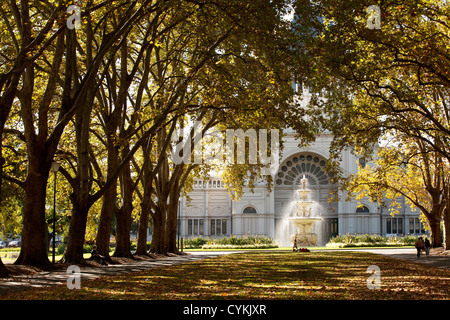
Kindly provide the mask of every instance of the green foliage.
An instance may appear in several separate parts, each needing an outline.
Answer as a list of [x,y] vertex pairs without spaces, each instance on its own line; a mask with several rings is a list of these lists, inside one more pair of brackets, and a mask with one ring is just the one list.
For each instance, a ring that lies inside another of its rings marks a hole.
[[22,225],[21,227],[22,219],[22,205],[21,200],[13,196],[3,201],[0,210],[0,239],[5,240],[9,239],[14,238],[21,233]]
[[336,247],[340,248],[347,247],[369,247],[392,246],[413,246],[418,237],[412,235],[404,236],[384,236],[373,234],[364,234],[360,235],[356,234],[348,234],[348,233],[344,235],[339,235],[334,237],[330,239],[326,246],[329,247]]
[[279,246],[274,242],[272,238],[264,236],[252,236],[245,235],[241,237],[232,236],[228,237],[213,238],[209,238],[198,237],[191,239],[184,240],[184,248],[187,249],[201,248],[206,249],[254,249],[275,248]]
[[0,252],[20,252],[20,248],[14,247],[12,248],[2,248],[1,247]]
[[183,242],[184,248],[187,249],[201,248],[204,245],[210,241],[206,238],[201,237],[197,237],[195,238],[189,239],[185,239]]
[[[323,120],[323,124],[336,134],[333,146],[336,153],[345,145],[358,146],[371,150],[374,142],[385,132],[394,129],[409,135],[419,134],[431,143],[430,130],[436,130],[442,134],[449,134],[449,111],[444,101],[448,101],[450,84],[448,57],[450,49],[447,40],[450,6],[431,0],[403,1],[388,0],[379,4],[382,13],[381,30],[367,28],[367,2],[355,0],[340,0],[336,1],[320,0],[298,2],[298,13],[297,22],[294,26],[299,38],[296,49],[304,63],[299,65],[300,71],[307,75],[305,82],[313,88],[313,93],[319,93],[322,89],[326,89],[325,96],[328,100],[313,99],[313,104],[320,109],[315,115]],[[448,141],[446,147],[434,145],[448,155]],[[322,17],[324,22],[320,24],[317,17]],[[313,27],[315,32],[307,32]]]
[[[92,251],[93,245],[94,244],[84,244],[83,247],[83,253],[90,253]],[[57,247],[57,254],[63,254],[67,244],[63,243]]]
[[230,237],[224,237],[208,241],[208,244],[230,245],[235,245],[237,246],[242,245],[263,244],[271,244],[273,243],[273,239],[269,237],[261,236],[255,236],[251,235],[249,236],[245,235],[241,237],[232,236]]
[[66,246],[66,244],[62,243],[64,244],[60,244],[57,248],[56,251],[58,255],[60,255],[64,253]]
[[22,206],[23,193],[22,189],[15,185],[9,182],[5,181],[2,185],[2,199],[0,207],[0,240],[5,240],[15,238],[21,233],[22,227],[22,216],[23,204]]

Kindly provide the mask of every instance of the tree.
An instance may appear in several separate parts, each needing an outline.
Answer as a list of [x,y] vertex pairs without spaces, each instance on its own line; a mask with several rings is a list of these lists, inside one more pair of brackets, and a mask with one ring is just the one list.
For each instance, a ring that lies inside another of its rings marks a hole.
[[[104,55],[112,48],[117,47],[114,42],[126,34],[134,20],[138,18],[143,11],[143,7],[134,10],[137,3],[133,2],[127,9],[123,23],[115,30],[108,34],[99,50],[90,67],[82,77],[78,78],[77,62],[75,58],[75,30],[68,30],[64,20],[59,24],[62,29],[55,38],[55,42],[51,44],[50,50],[44,51],[41,58],[33,64],[27,65],[22,76],[21,88],[18,94],[18,103],[23,124],[24,132],[17,132],[20,139],[24,140],[27,147],[27,175],[24,181],[17,181],[23,188],[25,193],[24,204],[24,212],[21,254],[15,263],[34,265],[46,268],[50,267],[46,252],[45,239],[46,232],[45,221],[45,193],[48,176],[51,164],[63,131],[75,113],[86,101],[86,95],[89,88],[95,87],[95,76]],[[28,4],[24,2],[21,9],[22,19],[26,19],[23,25],[23,36],[32,42],[32,26],[29,22],[30,10]],[[61,76],[63,65],[65,69],[64,77]],[[107,3],[93,8],[97,10]],[[66,7],[56,7],[61,11]],[[55,108],[59,113],[54,112]]]
[[359,200],[367,196],[372,201],[376,201],[381,205],[385,205],[388,200],[392,216],[396,214],[400,205],[397,200],[401,197],[405,197],[407,203],[413,208],[418,208],[421,212],[430,226],[432,247],[442,247],[440,224],[444,208],[448,205],[447,198],[443,196],[445,185],[443,180],[447,180],[442,155],[433,150],[426,149],[426,144],[420,140],[411,140],[407,144],[403,138],[400,143],[398,140],[390,142],[394,145],[379,148],[373,166],[367,165],[356,174],[349,177],[347,183],[343,184],[342,188],[348,191],[347,198],[354,196]]
[[[108,94],[101,90],[97,97],[99,106],[95,113],[103,113],[103,122],[109,124],[107,135],[112,140],[103,144],[110,146],[107,176],[104,180],[96,159],[91,159],[98,177],[99,185],[99,190],[93,194],[88,194],[89,188],[84,188],[88,201],[83,202],[85,207],[82,214],[73,216],[71,230],[78,230],[75,237],[70,236],[65,259],[75,256],[72,261],[78,261],[82,259],[81,250],[88,209],[96,201],[106,194],[109,200],[116,198],[116,180],[120,176],[124,179],[124,169],[140,146],[165,123],[166,118],[172,110],[181,93],[180,89],[174,90],[164,103],[160,105],[158,110],[142,120],[137,129],[132,128],[135,123],[145,112],[145,106],[153,103],[154,93],[142,94],[149,84],[135,77],[137,71],[141,70],[145,80],[150,70],[150,60],[153,50],[159,46],[158,39],[187,18],[196,11],[191,7],[185,8],[179,3],[172,6],[168,4],[154,7],[141,25],[136,25],[135,31],[129,34],[132,40],[142,39],[141,45],[132,45],[139,54],[128,57],[126,53],[125,40],[122,41],[122,72],[119,77],[115,76],[113,71],[112,76],[108,78],[108,73],[111,69],[106,68],[103,78],[108,79]],[[113,202],[104,200],[104,208],[100,224],[101,225],[97,243],[102,254],[109,255],[109,236],[112,217],[116,209]],[[145,127],[144,131],[127,153],[117,163],[117,148],[124,140],[132,139],[133,135]],[[84,117],[80,117],[84,122],[84,149],[88,150],[90,113],[86,113]],[[188,74],[186,78],[176,77],[175,82],[180,88],[184,88],[192,76]],[[128,130],[121,130],[123,137],[114,132],[121,120],[123,124],[129,122]],[[128,108],[126,104],[129,100],[137,117],[133,120],[134,116],[128,113]],[[116,58],[112,53],[105,65],[109,67]],[[129,93],[127,88],[137,88],[135,99]],[[133,61],[132,73],[127,74],[128,61]],[[162,82],[155,89],[156,94],[166,84]],[[88,168],[87,159],[88,152],[84,151],[85,167]],[[118,81],[120,90],[118,95],[114,91]],[[84,181],[87,181],[89,171],[85,170]],[[68,174],[64,174],[70,181],[77,182]],[[99,140],[104,142],[100,134],[94,134]],[[77,246],[71,246],[76,241],[70,239],[76,239]],[[80,203],[77,199],[74,209]],[[108,112],[108,107],[115,111]],[[88,181],[84,186],[90,186]],[[115,124],[111,126],[111,119]],[[78,190],[78,187],[74,186],[74,190]],[[130,210],[128,205],[127,216]],[[75,222],[80,217],[81,221]],[[113,103],[107,103],[112,99]],[[125,221],[129,221],[128,217]]]
[[[444,245],[446,250],[450,250],[450,202],[447,200],[450,199],[450,183],[448,175],[446,175],[444,181],[443,179],[444,189],[444,195],[445,199],[447,199],[446,205],[443,212],[444,232]],[[447,164],[447,169],[448,167],[448,162]],[[448,168],[447,171],[448,173]]]
[[[299,54],[298,81],[311,88],[313,94],[308,111],[311,118],[320,124],[320,128],[330,130],[334,136],[331,148],[331,158],[338,159],[343,148],[351,148],[369,159],[381,137],[393,135],[408,145],[411,138],[426,144],[425,149],[430,153],[430,148],[449,160],[449,119],[448,99],[449,95],[448,30],[449,7],[445,2],[424,0],[410,1],[384,1],[379,4],[381,23],[379,28],[369,28],[372,17],[367,15],[368,7],[366,3],[358,1],[325,1],[297,2],[297,14],[294,28],[300,37],[293,47]],[[429,186],[424,182],[423,187],[430,191]]]
[[[3,193],[4,199],[0,208],[0,239],[5,241],[12,238],[16,238],[19,233],[20,235],[21,227],[21,213],[22,209],[21,200],[23,196],[23,189],[8,181],[3,181]],[[9,273],[9,272],[0,259],[0,277],[6,277]],[[10,145],[5,143],[5,149],[4,153],[8,159],[8,155],[13,149],[9,149]],[[12,168],[5,168],[5,171],[9,171]]]
[[[16,2],[4,3],[0,6],[0,11],[2,18],[0,22],[2,27],[1,29],[5,31],[0,34],[1,42],[4,46],[4,52],[1,57],[0,98],[0,135],[3,141],[3,134],[6,122],[8,119],[13,103],[18,91],[20,79],[26,68],[36,60],[52,42],[57,34],[62,30],[58,30],[53,35],[51,32],[55,20],[62,11],[62,7],[54,7],[52,11],[48,10],[36,10],[36,14],[30,16],[30,5],[28,1],[20,1],[19,7]],[[1,171],[5,162],[2,152],[2,147],[0,144],[0,169]],[[1,200],[1,183],[2,175],[0,170],[0,198]],[[47,21],[44,25],[36,23],[38,21]],[[36,24],[35,28],[31,29],[31,24]],[[47,37],[50,33],[51,37]]]
[[[187,30],[200,29],[200,36],[192,32],[188,33],[185,39],[191,41],[186,45],[177,48],[189,58],[183,63],[198,71],[186,88],[182,88],[184,98],[177,103],[177,118],[173,118],[172,126],[179,122],[178,129],[184,128],[190,132],[186,141],[180,141],[172,134],[173,128],[158,132],[153,143],[145,144],[142,183],[144,187],[137,251],[140,255],[145,253],[146,232],[149,211],[152,218],[153,233],[151,251],[156,253],[175,252],[176,228],[176,215],[180,193],[184,190],[188,190],[193,179],[188,176],[200,167],[209,168],[202,160],[200,164],[195,163],[194,151],[196,143],[196,137],[199,132],[207,133],[209,127],[215,126],[215,130],[230,128],[270,128],[271,126],[286,125],[285,111],[291,110],[292,94],[288,64],[275,59],[276,52],[287,54],[287,42],[280,41],[287,25],[283,24],[275,8],[262,7],[262,3],[253,1],[252,5],[238,3],[236,7],[202,7],[202,14],[189,21],[193,26]],[[244,165],[239,164],[240,170],[232,170],[236,165],[227,166],[219,159],[221,169],[227,169],[227,176],[236,178],[228,180],[230,189],[241,188],[244,181],[241,176],[251,168],[250,180],[254,182],[260,178],[259,170],[265,166],[260,163]],[[174,155],[167,152],[167,142],[171,140],[177,141],[181,148],[174,150],[184,159],[182,163],[175,162]],[[211,25],[211,18],[223,13],[227,14],[218,18],[217,29],[200,27],[204,25]],[[162,49],[157,51],[160,57],[168,52],[166,43],[172,45],[172,39],[163,39]],[[174,39],[183,39],[184,31],[177,31]],[[204,121],[197,130],[191,124],[196,121]],[[204,41],[210,41],[213,45],[207,44],[203,51]],[[302,120],[289,121],[298,125]],[[157,59],[157,63],[162,66],[156,70],[165,70]],[[160,82],[161,78],[155,77],[155,83]],[[197,61],[201,62],[201,68],[197,68]],[[166,56],[162,61],[170,61]],[[170,70],[178,70],[174,65]],[[158,76],[163,72],[154,72]],[[181,60],[175,59],[176,65]],[[164,91],[157,92],[163,96]]]
[[[76,168],[74,177],[67,171],[63,169],[62,172],[73,188],[71,199],[73,206],[73,211],[67,245],[63,260],[72,263],[80,263],[83,259],[83,246],[89,210],[94,203],[101,198],[108,188],[115,183],[122,167],[126,165],[137,148],[132,149],[128,156],[124,158],[116,168],[115,173],[108,175],[109,180],[105,180],[91,144],[92,135],[91,126],[92,112],[98,112],[99,109],[93,111],[94,99],[98,99],[97,106],[106,106],[101,104],[102,98],[100,89],[103,80],[109,71],[109,67],[115,60],[115,53],[122,45],[140,20],[144,19],[153,13],[162,10],[159,3],[149,6],[146,0],[137,10],[133,11],[136,3],[132,3],[125,14],[111,15],[111,20],[102,18],[110,16],[111,12],[107,10],[101,12],[97,18],[92,17],[92,13],[88,16],[86,28],[86,69],[90,70],[92,66],[98,64],[97,60],[103,63],[105,67],[102,71],[101,76],[97,77],[94,84],[86,97],[87,101],[84,108],[79,110],[75,118],[75,123],[77,143],[76,158],[76,167],[72,165],[71,168]],[[97,176],[96,180],[98,188],[92,193],[95,173]],[[144,38],[143,49],[153,40]],[[94,57],[93,52],[96,50],[103,53]],[[104,29],[103,36],[93,30],[99,30]],[[121,5],[114,7],[122,13]],[[115,24],[111,23],[115,18],[119,19]],[[119,44],[114,43],[120,38]],[[92,21],[98,21],[95,26]],[[91,12],[89,7],[86,11]],[[102,136],[96,135],[97,138]]]
[[[97,216],[90,220],[89,209],[103,199],[97,235],[97,244],[101,253],[108,256],[112,217],[116,216],[118,245],[115,255],[130,256],[129,229],[133,207],[133,194],[140,194],[140,183],[142,188],[141,220],[146,228],[148,214],[153,215],[154,224],[160,218],[160,244],[151,249],[157,252],[175,251],[176,215],[180,194],[189,188],[195,174],[210,167],[175,163],[171,152],[174,130],[190,126],[190,121],[201,120],[204,134],[213,126],[220,130],[228,128],[267,128],[292,125],[302,129],[304,111],[291,107],[292,95],[290,80],[292,73],[290,41],[287,37],[289,24],[282,20],[288,0],[267,5],[266,1],[154,1],[139,1],[106,1],[96,4],[87,0],[82,9],[82,24],[80,28],[68,29],[64,17],[66,7],[52,4],[45,8],[22,1],[21,12],[36,18],[41,12],[64,13],[44,28],[58,27],[57,31],[47,38],[32,63],[27,64],[19,78],[19,87],[12,104],[14,117],[8,116],[4,133],[27,151],[20,156],[27,166],[27,171],[7,171],[4,178],[24,188],[23,248],[17,262],[50,268],[45,251],[45,193],[51,164],[54,159],[62,163],[60,171],[72,188],[70,200],[73,207],[63,262],[76,263],[83,261],[82,250],[87,225],[96,223]],[[244,172],[251,168],[250,185],[262,177],[260,170],[266,165],[247,163],[237,170],[235,166],[223,166],[230,173],[227,185],[238,193],[242,188]],[[26,25],[24,36],[34,39],[28,34],[39,29]]]
[[[0,136],[3,143],[4,129],[10,114],[11,109],[16,98],[19,92],[19,83],[27,68],[33,64],[53,42],[59,33],[61,33],[61,29],[55,31],[52,27],[58,17],[64,8],[60,6],[52,6],[44,9],[40,4],[35,6],[28,1],[22,0],[19,4],[14,1],[2,3],[0,8],[1,20],[1,30],[5,31],[0,34],[1,42],[4,46],[3,54],[0,58],[1,63],[0,90]],[[0,146],[0,203],[2,199],[2,191],[3,168],[7,160],[3,156],[2,142]],[[43,25],[42,21],[46,21]]]
[[[387,131],[394,129],[406,135],[413,135],[427,143],[448,159],[449,112],[448,108],[449,80],[448,47],[445,40],[448,33],[447,20],[449,9],[444,3],[424,0],[410,1],[385,1],[380,5],[381,15],[381,29],[371,29],[367,28],[367,4],[359,1],[323,1],[313,2],[305,1],[297,3],[297,14],[294,28],[299,38],[294,47],[299,57],[298,80],[311,88],[313,95],[308,113],[316,119],[321,119],[322,128],[330,129],[335,137],[331,151],[335,158],[345,146],[358,146],[365,147],[369,154],[380,136]],[[440,146],[435,144],[432,137],[432,132],[440,132],[442,137]]]
[[[448,137],[444,140],[442,146],[435,145],[428,135],[430,131],[438,131],[446,135],[450,133],[448,123],[449,116],[448,103],[450,82],[449,73],[447,37],[449,27],[446,22],[450,8],[443,3],[425,0],[409,1],[384,1],[380,7],[382,15],[381,29],[368,29],[367,24],[367,6],[363,1],[325,1],[311,2],[307,1],[299,2],[297,20],[294,25],[298,35],[302,37],[295,46],[300,58],[310,62],[303,65],[300,70],[308,69],[299,80],[310,86],[314,93],[322,93],[322,99],[315,98],[311,101],[319,108],[318,112],[330,119],[326,124],[336,135],[336,144],[369,145],[375,141],[383,131],[393,127],[406,134],[412,134],[428,143],[448,158]],[[419,117],[419,122],[408,123],[412,117]],[[317,32],[305,32],[312,27]],[[416,129],[416,133],[408,132],[412,128]],[[355,119],[350,124],[349,119]]]
[[[195,68],[199,69],[204,62],[200,60],[199,64],[190,70],[191,74],[185,74],[184,80],[177,66],[181,63],[173,61],[182,60],[183,48],[171,48],[164,60],[160,59],[161,45],[167,38],[169,43],[174,40],[170,37],[175,27],[180,28],[193,13],[196,6],[175,5],[169,10],[170,14],[157,13],[149,25],[145,26],[144,44],[139,55],[140,59],[131,58],[134,62],[131,74],[127,74],[127,70],[130,66],[127,55],[127,48],[122,46],[121,67],[120,76],[111,76],[111,82],[115,89],[115,79],[119,80],[118,93],[112,94],[115,108],[108,108],[113,111],[102,120],[106,125],[104,129],[106,131],[108,150],[108,181],[111,174],[116,171],[119,148],[123,144],[125,150],[129,148],[127,140],[131,138],[130,133],[134,133],[138,116],[127,114],[126,100],[129,96],[127,91],[131,86],[131,80],[139,69],[142,60],[146,63],[151,63],[151,53],[156,56],[154,69],[144,65],[142,69],[148,79],[148,72],[155,72],[159,78],[151,89],[157,89],[155,93],[147,93],[150,98],[148,103],[153,104],[153,98],[157,93],[157,98],[162,97],[157,103],[156,111],[160,116],[145,120],[151,122],[150,131],[165,130],[163,126],[165,117],[173,111],[187,86],[188,81],[195,75]],[[118,208],[115,203],[117,188],[113,185],[105,192],[97,239],[97,249],[107,257],[109,253],[109,243],[112,215],[118,216],[119,248],[115,255],[119,255],[121,251],[130,251],[124,247],[129,246],[129,231],[131,219],[133,185],[128,164],[122,169],[121,176],[122,207]],[[138,95],[140,95],[139,102],[132,105],[135,113],[142,112],[142,92],[147,84],[139,86]],[[151,41],[146,41],[150,35],[156,37]],[[143,54],[148,47],[147,60]],[[168,70],[166,66],[171,66],[173,70]],[[125,121],[130,127],[125,128]]]

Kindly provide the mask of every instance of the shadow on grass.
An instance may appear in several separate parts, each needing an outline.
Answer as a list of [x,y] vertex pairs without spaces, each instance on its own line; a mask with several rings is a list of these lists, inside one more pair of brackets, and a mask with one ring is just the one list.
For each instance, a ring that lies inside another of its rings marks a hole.
[[[303,253],[281,252],[249,252],[222,256],[168,267],[163,267],[119,276],[107,277],[83,282],[80,290],[70,290],[63,286],[29,291],[9,296],[14,299],[417,299],[425,294],[427,299],[449,299],[450,271],[437,269],[369,253],[357,252],[315,252]],[[371,291],[367,286],[368,273],[367,268],[371,265],[378,265],[381,270],[381,289]]]

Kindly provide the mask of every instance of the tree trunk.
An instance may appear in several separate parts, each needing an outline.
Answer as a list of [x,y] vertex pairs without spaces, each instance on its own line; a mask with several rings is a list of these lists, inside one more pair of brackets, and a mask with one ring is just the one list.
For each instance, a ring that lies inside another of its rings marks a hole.
[[447,205],[443,212],[444,230],[444,242],[445,250],[450,250],[450,207]]
[[165,239],[166,211],[160,211],[161,208],[158,208],[153,216],[152,214],[153,222],[153,229],[152,240],[150,250],[150,252],[157,254],[167,254]]
[[20,264],[36,266],[46,270],[50,269],[51,265],[47,255],[45,242],[46,232],[45,209],[46,187],[49,171],[49,165],[43,163],[42,157],[29,157],[29,165],[27,178],[24,184],[25,197],[24,197],[23,220],[22,241],[22,245],[19,257],[14,264]]
[[115,257],[122,257],[131,258],[133,257],[131,253],[130,246],[131,240],[130,242],[131,219],[131,211],[132,207],[125,206],[116,211],[117,230],[116,237],[116,247],[115,251],[113,255]]
[[146,144],[142,146],[143,156],[145,160],[141,168],[142,172],[142,182],[143,192],[141,204],[141,210],[139,222],[138,235],[138,239],[137,243],[136,254],[141,255],[145,255],[148,253],[147,246],[147,235],[149,223],[149,216],[152,209],[152,194],[153,190],[152,181],[152,176],[153,170],[150,151],[152,150],[151,137],[150,137]]
[[[132,258],[130,245],[131,217],[133,209],[133,189],[134,185],[131,177],[130,162],[127,165],[123,167],[120,180],[121,184],[122,204],[120,209],[116,211],[117,230],[116,237],[116,249],[113,256],[116,257],[123,257]],[[122,150],[122,160],[129,152],[129,145],[126,145]]]
[[3,263],[0,257],[0,278],[7,277],[9,274],[9,272]]
[[445,250],[450,250],[450,188],[449,183],[448,176],[444,171],[443,173],[444,177],[443,181],[444,181],[443,195],[445,199],[445,207],[442,214],[443,218],[444,240],[444,244]]
[[[1,188],[2,182],[2,172],[3,166],[5,161],[2,155],[2,145],[0,141],[0,206],[1,206],[2,198]],[[0,258],[0,278],[2,277],[6,277],[9,273],[7,269]],[[3,109],[2,112],[0,119],[0,140],[1,142],[3,135],[3,127],[7,117],[5,114],[5,118],[3,121]],[[9,114],[9,108],[6,113]]]
[[173,253],[178,253],[177,242],[177,229],[178,215],[179,193],[172,191],[171,194],[171,198],[168,206],[167,217],[166,239],[167,247],[168,252]]
[[[69,230],[67,245],[63,257],[63,262],[67,263],[80,264],[83,260],[83,248],[85,237],[88,214],[90,208],[92,204],[89,197],[90,189],[90,182],[89,137],[89,132],[91,120],[90,115],[94,99],[94,92],[89,89],[86,100],[82,107],[78,109],[75,115],[76,147],[77,145],[77,169],[75,179],[71,181],[73,190],[70,199],[73,207]],[[70,175],[68,180],[70,181]]]
[[70,223],[67,246],[64,253],[62,261],[66,263],[80,264],[83,260],[83,247],[85,239],[85,235],[89,208],[87,201],[83,202],[77,201],[76,199],[72,202],[73,206],[72,215]]
[[440,226],[440,219],[435,216],[431,216],[433,217],[430,217],[429,222],[431,230],[431,244],[433,248],[440,247],[442,247],[442,238]]
[[[118,208],[116,204],[117,192],[117,181],[114,181],[111,185],[105,192],[103,196],[103,201],[100,218],[96,241],[97,251],[108,259],[110,259],[109,250],[110,244],[111,228],[113,216],[115,215]],[[113,139],[108,139],[107,143],[108,151],[107,162],[108,166],[107,173],[107,181],[113,176],[118,165],[118,150]]]
[[147,253],[147,233],[149,221],[149,214],[147,210],[141,209],[141,212],[139,222],[138,235],[137,246],[135,254],[138,255],[146,255]]
[[2,204],[2,198],[3,200],[2,193],[2,183],[3,169],[5,162],[2,151],[2,145],[1,141],[3,140],[3,126],[1,118],[0,121],[0,208]]
[[116,201],[116,189],[114,184],[106,191],[103,197],[103,201],[99,224],[96,241],[97,251],[108,259],[110,259],[109,251],[110,245],[111,228],[113,216],[117,210]]

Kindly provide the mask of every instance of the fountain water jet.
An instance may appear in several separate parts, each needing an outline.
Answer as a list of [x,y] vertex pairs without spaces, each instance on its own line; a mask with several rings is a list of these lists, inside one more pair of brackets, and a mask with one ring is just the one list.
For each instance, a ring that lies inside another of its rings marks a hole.
[[291,236],[291,241],[293,244],[296,237],[298,246],[313,246],[317,244],[318,238],[317,234],[313,233],[312,230],[316,222],[321,220],[321,218],[311,217],[311,206],[315,202],[307,201],[308,194],[312,191],[306,189],[306,183],[308,181],[304,175],[302,179],[301,178],[302,189],[298,190],[299,196],[300,194],[301,201],[297,202],[296,201],[297,211],[296,217],[289,219],[294,225],[297,229],[297,233]]

